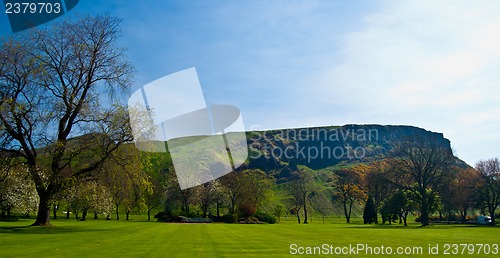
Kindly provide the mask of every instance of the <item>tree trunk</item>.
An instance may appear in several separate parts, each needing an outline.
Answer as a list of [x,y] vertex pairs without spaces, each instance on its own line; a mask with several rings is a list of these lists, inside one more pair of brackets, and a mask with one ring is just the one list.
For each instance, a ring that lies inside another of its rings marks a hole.
[[127,208],[126,213],[126,221],[130,220],[129,219],[129,216],[130,212]]
[[422,196],[421,207],[421,222],[422,226],[426,226],[429,225],[429,217],[427,203],[427,196],[425,193],[425,189],[424,192],[420,191]]
[[83,209],[82,214],[82,216],[81,221],[85,221],[86,220],[86,216],[88,212],[88,209]]
[[350,223],[350,219],[348,215],[347,206],[347,205],[346,201],[343,202],[344,214],[346,219],[346,223]]
[[346,219],[346,223],[350,224],[350,217],[352,210],[353,202],[350,202],[349,204],[349,208],[347,208],[347,202],[344,202],[344,211]]
[[49,197],[44,194],[39,194],[39,199],[40,197],[36,221],[31,225],[34,226],[49,226],[51,225],[50,220],[50,214]]
[[429,223],[428,210],[426,208],[422,208],[421,211],[421,222],[422,226],[426,226],[430,224]]
[[206,218],[207,216],[208,209],[208,205],[207,204],[203,204],[203,215],[202,213],[203,218]]
[[150,217],[151,211],[151,209],[148,209],[147,212],[148,217],[148,221],[152,220],[151,219],[151,215]]
[[231,200],[231,204],[229,212],[231,215],[235,213],[236,198],[234,197],[232,197]]
[[119,205],[117,204],[115,205],[116,209],[116,220],[119,220]]
[[302,223],[300,221],[300,216],[298,210],[296,213],[298,224]]
[[462,219],[464,223],[467,221],[467,208],[465,208],[462,214]]
[[308,224],[307,210],[306,205],[306,199],[304,195],[304,202],[303,206],[304,210],[304,220],[303,224]]
[[96,212],[94,212],[94,218],[92,219],[97,220],[98,218],[98,213]]
[[55,204],[53,206],[53,219],[57,219],[57,214],[58,206],[59,205]]
[[70,217],[70,209],[68,208],[66,212],[66,219],[69,219]]

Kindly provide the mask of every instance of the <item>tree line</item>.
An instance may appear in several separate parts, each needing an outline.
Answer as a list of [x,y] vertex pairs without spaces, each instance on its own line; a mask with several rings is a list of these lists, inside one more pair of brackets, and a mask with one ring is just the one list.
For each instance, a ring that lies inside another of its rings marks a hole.
[[[169,156],[162,153],[147,153],[138,151],[132,144],[126,144],[114,152],[100,168],[84,178],[68,182],[67,186],[51,199],[52,217],[57,219],[57,213],[64,210],[67,219],[72,214],[78,220],[86,220],[89,213],[95,218],[120,219],[120,211],[124,212],[126,221],[132,211],[146,211],[149,219],[160,209],[159,218],[166,220],[178,216],[212,218],[217,221],[233,222],[257,216],[273,222],[286,215],[296,216],[298,223],[307,223],[311,212],[323,215],[334,212],[342,213],[349,224],[354,210],[363,207],[363,218],[365,223],[386,223],[398,220],[406,225],[408,216],[414,214],[422,225],[429,225],[431,214],[439,214],[442,221],[450,221],[452,216],[463,222],[468,221],[471,210],[490,215],[494,222],[496,210],[500,202],[500,162],[497,158],[477,162],[475,168],[458,166],[450,150],[444,147],[436,145],[430,140],[414,139],[400,142],[394,149],[394,157],[337,168],[327,173],[315,171],[304,166],[289,167],[291,176],[288,182],[277,184],[273,175],[258,169],[246,169],[232,172],[218,179],[190,189],[180,190]],[[7,175],[3,174],[0,196],[0,208],[4,217],[12,211],[19,213],[35,212],[38,200],[34,183],[24,180],[30,176],[26,169],[18,166]]]

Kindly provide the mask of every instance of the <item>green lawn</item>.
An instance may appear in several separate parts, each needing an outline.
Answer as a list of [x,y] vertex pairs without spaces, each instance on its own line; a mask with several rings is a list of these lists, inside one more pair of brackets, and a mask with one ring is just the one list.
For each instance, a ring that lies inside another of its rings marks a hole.
[[[24,227],[32,221],[26,220],[15,222],[0,222],[0,257],[146,257],[284,257],[291,256],[290,251],[295,252],[289,246],[294,243],[299,247],[328,245],[345,246],[360,244],[366,244],[370,247],[391,246],[395,252],[397,247],[422,247],[423,253],[414,257],[428,257],[428,245],[440,245],[440,254],[433,257],[441,257],[446,244],[500,244],[500,227],[491,227],[434,225],[424,228],[414,224],[406,228],[399,225],[372,225],[333,223],[322,224],[319,219],[308,225],[298,225],[293,223],[292,217],[282,223],[271,225],[203,224],[172,224],[138,221],[119,221],[89,220],[84,222],[63,219],[53,220],[54,227],[43,228],[37,227]],[[314,257],[354,257],[357,255],[318,255]],[[462,255],[469,257],[499,257],[499,255],[476,255]],[[372,255],[385,257],[413,257],[411,255]],[[361,251],[356,257],[366,257]],[[446,257],[455,257],[458,255],[447,255]]]

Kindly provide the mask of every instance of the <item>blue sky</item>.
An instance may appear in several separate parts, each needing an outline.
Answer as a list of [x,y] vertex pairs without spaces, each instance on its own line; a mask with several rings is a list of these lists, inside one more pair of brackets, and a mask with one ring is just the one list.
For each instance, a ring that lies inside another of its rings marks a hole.
[[[160,77],[195,66],[208,104],[233,104],[241,109],[246,129],[263,129],[346,124],[351,123],[412,125],[443,133],[452,143],[457,155],[472,165],[480,159],[500,156],[500,46],[500,2],[492,1],[444,1],[177,1],[154,1],[82,0],[68,15],[76,13],[109,13],[123,19],[123,36],[121,44],[127,48],[130,60],[137,70],[133,90]],[[6,14],[0,17],[0,35],[10,35]]]

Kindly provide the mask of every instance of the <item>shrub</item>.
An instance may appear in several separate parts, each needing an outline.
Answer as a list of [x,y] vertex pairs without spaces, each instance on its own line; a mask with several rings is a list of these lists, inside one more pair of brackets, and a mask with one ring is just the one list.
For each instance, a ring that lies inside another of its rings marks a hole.
[[238,220],[238,216],[235,214],[226,214],[222,216],[219,221],[226,223],[236,223]]
[[270,224],[272,224],[276,223],[276,217],[267,213],[263,212],[258,212],[254,214],[254,217],[258,219],[259,221],[266,222]]
[[161,222],[168,222],[187,223],[211,223],[212,221],[211,219],[207,218],[201,218],[197,217],[193,218],[182,216],[169,216],[168,213],[164,213],[160,212],[154,216],[159,220],[156,221]]
[[158,222],[166,222],[172,217],[170,212],[169,212],[164,211],[160,212],[155,215],[154,214],[154,218],[156,218]]
[[255,214],[256,210],[256,209],[255,205],[249,204],[240,204],[239,206],[238,204],[238,209],[240,217],[245,218],[251,217],[251,216]]
[[253,217],[249,217],[249,218],[242,220],[241,220],[237,223],[242,224],[263,224],[263,222],[259,221],[257,218]]
[[18,217],[14,216],[6,217],[8,216],[0,216],[0,221],[5,222],[14,222],[18,221]]

